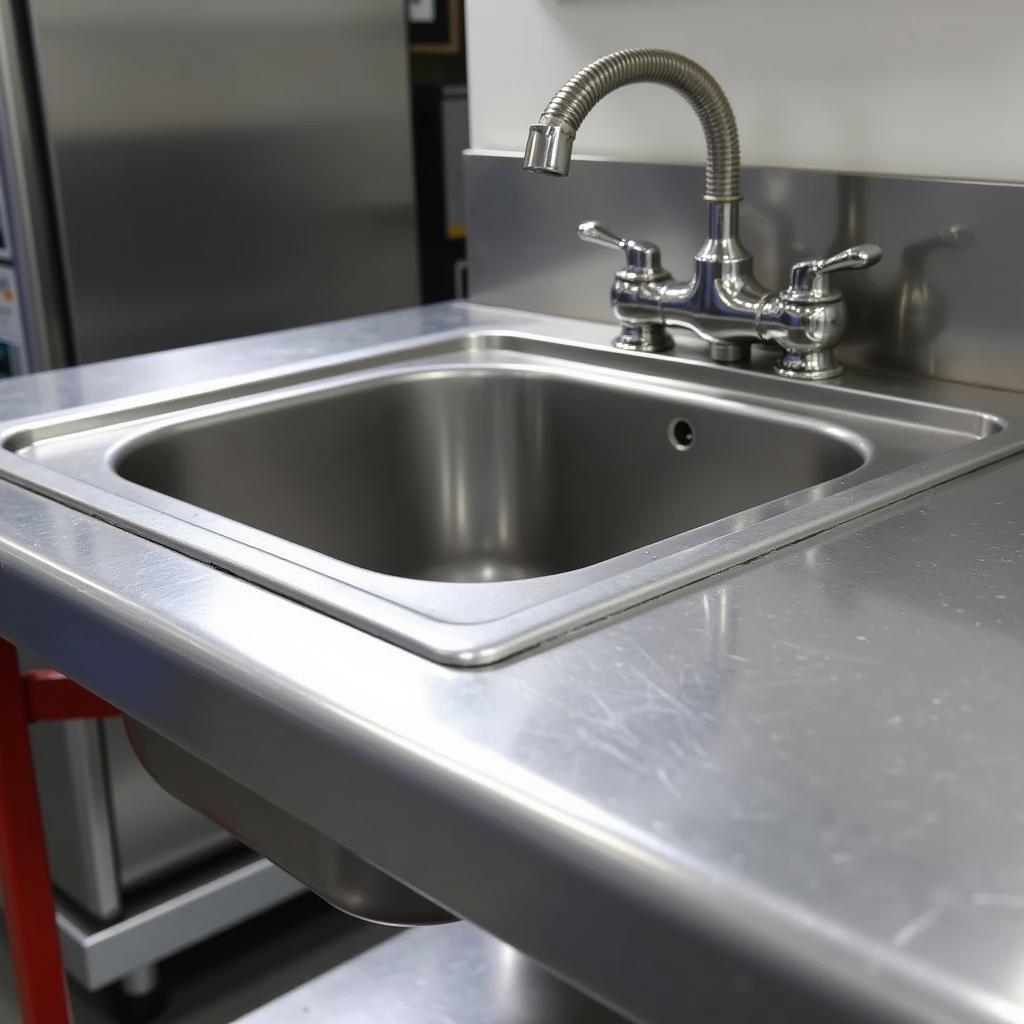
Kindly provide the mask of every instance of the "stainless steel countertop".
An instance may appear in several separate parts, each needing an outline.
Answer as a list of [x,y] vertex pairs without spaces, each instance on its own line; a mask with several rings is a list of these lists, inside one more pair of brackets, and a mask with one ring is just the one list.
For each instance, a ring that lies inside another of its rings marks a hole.
[[[890,506],[508,662],[470,671],[436,665],[242,581],[10,484],[0,483],[0,628],[157,731],[490,932],[641,1021],[677,1021],[681,1010],[721,1022],[774,1013],[787,1020],[1024,1021],[1024,694],[1020,621],[1024,597],[1024,460],[1019,455]],[[4,419],[329,356],[332,351],[456,327],[529,326],[527,316],[454,303],[14,380],[0,386]],[[941,394],[942,384],[921,382],[922,392]]]

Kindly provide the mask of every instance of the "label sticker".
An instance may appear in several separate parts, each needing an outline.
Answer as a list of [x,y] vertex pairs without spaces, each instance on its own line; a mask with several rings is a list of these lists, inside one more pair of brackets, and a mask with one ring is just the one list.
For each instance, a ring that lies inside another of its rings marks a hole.
[[436,0],[408,0],[408,21],[413,24],[433,24],[437,19]]
[[18,299],[17,282],[14,268],[0,265],[0,342],[13,346],[21,347],[24,343],[23,327]]

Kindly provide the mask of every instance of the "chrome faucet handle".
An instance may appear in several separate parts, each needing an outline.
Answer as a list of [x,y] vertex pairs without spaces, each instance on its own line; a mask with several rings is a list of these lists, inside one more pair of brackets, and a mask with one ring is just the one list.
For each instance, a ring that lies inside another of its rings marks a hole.
[[625,254],[628,271],[660,276],[663,272],[660,249],[656,244],[641,240],[628,239],[617,234],[597,221],[585,221],[578,226],[578,237],[584,241],[621,251]]
[[790,272],[790,283],[783,295],[788,301],[835,301],[841,297],[832,289],[829,275],[834,272],[866,268],[880,261],[882,254],[881,248],[874,244],[866,243],[853,246],[824,259],[802,261],[793,265]]
[[825,259],[798,262],[792,266],[789,287],[778,294],[764,296],[757,309],[756,323],[760,340],[777,343],[783,350],[783,355],[774,368],[779,375],[808,380],[828,379],[842,374],[842,365],[835,359],[834,351],[844,332],[847,319],[847,306],[842,294],[831,287],[830,274],[838,271],[862,269],[878,262],[883,254],[880,246],[860,243]]
[[671,350],[674,342],[657,313],[662,289],[671,276],[662,266],[659,246],[649,242],[627,238],[617,234],[596,221],[586,221],[578,226],[578,235],[581,240],[624,252],[627,265],[616,272],[612,290],[612,306],[614,315],[620,326],[620,333],[615,342],[616,347],[634,351],[663,352]]

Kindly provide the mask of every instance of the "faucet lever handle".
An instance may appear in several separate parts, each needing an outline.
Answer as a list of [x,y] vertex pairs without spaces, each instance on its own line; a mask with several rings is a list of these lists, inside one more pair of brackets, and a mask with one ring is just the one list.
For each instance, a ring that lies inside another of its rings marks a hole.
[[832,296],[829,274],[834,272],[866,268],[876,263],[881,259],[882,251],[878,245],[865,243],[850,247],[827,258],[798,262],[791,267],[790,284],[786,294],[789,298],[804,297],[819,299]]
[[604,246],[609,248],[625,250],[628,244],[626,239],[597,221],[591,220],[580,224],[578,228],[578,236],[581,240]]
[[579,225],[578,236],[581,240],[621,251],[625,254],[627,266],[631,271],[662,272],[660,248],[651,242],[624,238],[596,221],[586,221]]

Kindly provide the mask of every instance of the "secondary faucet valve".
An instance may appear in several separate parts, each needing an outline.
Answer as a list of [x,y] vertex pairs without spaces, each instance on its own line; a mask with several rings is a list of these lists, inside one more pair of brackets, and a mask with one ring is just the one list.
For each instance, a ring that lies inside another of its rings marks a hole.
[[830,378],[842,374],[842,366],[835,360],[834,351],[846,327],[846,304],[841,293],[832,287],[830,276],[834,272],[866,268],[878,262],[883,252],[877,245],[865,244],[852,247],[825,259],[797,262],[791,269],[789,286],[782,292],[764,297],[757,313],[757,332],[762,340],[775,342],[785,351],[775,369],[780,375],[817,380]]

